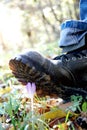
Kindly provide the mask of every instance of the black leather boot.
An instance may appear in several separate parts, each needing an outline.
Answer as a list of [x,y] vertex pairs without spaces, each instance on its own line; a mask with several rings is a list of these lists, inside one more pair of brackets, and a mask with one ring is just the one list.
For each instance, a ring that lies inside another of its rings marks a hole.
[[[60,63],[61,65],[58,64],[58,66],[60,66],[66,70],[67,72],[71,74],[72,80],[71,82],[63,82],[61,79],[61,84],[69,86],[74,86],[74,85],[78,87],[82,87],[82,88],[86,86],[87,86],[87,50],[80,50],[82,51],[77,51],[64,55],[63,55],[59,58],[58,56],[58,61],[60,58],[61,63]],[[56,58],[53,59],[56,60],[57,60],[57,56]],[[67,75],[66,73],[65,75]],[[84,89],[86,89],[85,87]]]
[[[52,60],[49,59],[44,57],[40,54],[38,52],[32,51],[27,52],[20,55],[19,55],[13,59],[10,60],[9,63],[10,68],[17,79],[24,84],[26,84],[29,82],[35,82],[37,86],[37,90],[41,89],[45,94],[49,92],[49,94],[51,93],[55,93],[59,95],[59,96],[64,94],[68,96],[69,96],[69,92],[71,91],[71,93],[75,90],[78,92],[82,91],[87,94],[86,91],[87,93],[87,50],[82,50],[84,51],[79,51],[68,54],[62,55],[57,57]],[[63,87],[60,87],[61,86]]]

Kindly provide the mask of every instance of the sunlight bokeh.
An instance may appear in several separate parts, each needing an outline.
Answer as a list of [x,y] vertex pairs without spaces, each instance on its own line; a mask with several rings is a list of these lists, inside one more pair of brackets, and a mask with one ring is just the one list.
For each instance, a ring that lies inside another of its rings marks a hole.
[[7,7],[2,4],[0,4],[0,19],[1,17],[0,22],[0,46],[1,46],[0,48],[2,48],[2,44],[4,44],[4,47],[7,47],[9,49],[14,46],[14,50],[17,46],[17,44],[21,44],[22,42],[22,36],[23,38],[21,31],[21,26],[22,18],[20,14],[21,12],[18,8],[12,9],[7,8]]

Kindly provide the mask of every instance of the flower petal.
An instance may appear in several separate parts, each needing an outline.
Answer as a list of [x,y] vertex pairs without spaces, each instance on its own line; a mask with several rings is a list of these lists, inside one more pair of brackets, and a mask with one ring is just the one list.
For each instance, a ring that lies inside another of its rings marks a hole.
[[36,87],[35,83],[32,83],[32,85],[29,81],[28,84],[26,86],[27,91],[29,95],[29,98],[33,98],[34,95],[36,91]]
[[35,83],[32,83],[32,92],[34,95],[36,91],[36,87]]
[[28,94],[31,88],[31,83],[29,81],[28,84],[27,83],[26,87]]

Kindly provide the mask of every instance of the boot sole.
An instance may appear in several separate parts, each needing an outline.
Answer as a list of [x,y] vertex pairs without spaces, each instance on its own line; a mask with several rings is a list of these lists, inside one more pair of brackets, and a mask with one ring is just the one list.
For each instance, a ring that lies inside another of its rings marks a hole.
[[36,85],[36,89],[38,97],[39,96],[44,96],[48,95],[52,96],[50,95],[55,96],[61,96],[59,97],[63,96],[61,95],[63,92],[63,90],[54,83],[51,79],[50,75],[47,75],[46,73],[39,71],[33,66],[30,65],[29,67],[29,61],[28,64],[25,64],[21,61],[23,60],[18,60],[15,58],[16,59],[11,59],[9,63],[10,68],[12,71],[12,72],[14,75],[18,80],[20,82],[24,85],[25,85],[29,82],[32,82],[30,83],[34,82]]

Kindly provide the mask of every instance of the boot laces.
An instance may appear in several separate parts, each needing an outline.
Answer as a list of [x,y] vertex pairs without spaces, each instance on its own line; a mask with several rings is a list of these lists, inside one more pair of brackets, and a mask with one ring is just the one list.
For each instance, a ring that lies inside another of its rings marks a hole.
[[67,54],[61,55],[53,59],[56,60],[60,60],[58,59],[68,61],[73,60],[74,61],[78,59],[79,60],[80,60],[84,57],[85,58],[87,58],[87,50],[82,50],[84,51],[75,52]]

